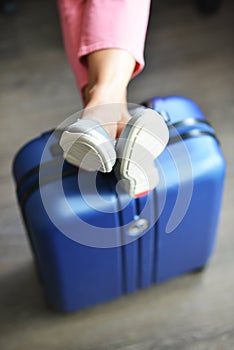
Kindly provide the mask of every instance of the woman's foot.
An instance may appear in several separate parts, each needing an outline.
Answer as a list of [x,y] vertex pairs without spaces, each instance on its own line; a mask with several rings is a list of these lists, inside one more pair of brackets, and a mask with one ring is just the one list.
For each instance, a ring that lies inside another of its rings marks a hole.
[[98,85],[91,86],[87,85],[83,90],[83,98],[85,103],[85,107],[82,115],[82,119],[90,119],[95,120],[100,123],[109,134],[112,140],[114,140],[118,138],[125,126],[131,118],[127,106],[126,90],[121,93],[117,86],[112,86],[112,84],[105,85],[103,84]]
[[64,157],[68,162],[85,170],[92,171],[110,172],[116,160],[116,154],[114,146],[114,142],[131,117],[128,111],[125,96],[121,96],[111,95],[111,88],[106,89],[102,86],[95,86],[91,88],[87,87],[83,92],[86,105],[81,117],[64,131],[60,140],[60,144],[64,152]]
[[97,121],[90,119],[78,119],[75,123],[71,124],[63,133],[60,139],[60,145],[63,149],[64,153],[63,154],[65,159],[70,163],[82,169],[89,171],[93,171],[110,172],[112,169],[116,161],[116,154],[113,142],[107,132]]
[[[163,151],[167,144],[169,136],[168,128],[163,118],[154,111],[150,109],[136,109],[135,115],[131,116],[127,110],[126,96],[111,96],[111,89],[104,93],[104,89],[96,86],[84,89],[84,97],[86,105],[81,118],[64,132],[61,138],[60,143],[64,151],[64,156],[67,161],[86,170],[93,171],[110,172],[118,157],[117,177],[123,180],[125,190],[133,197],[140,197],[146,194],[152,190],[157,186],[159,179],[158,173],[154,163],[155,158]],[[115,148],[114,141],[117,140]]]
[[137,198],[146,194],[155,188],[159,181],[159,176],[154,161],[162,152],[165,148],[169,139],[169,133],[168,128],[163,118],[156,112],[148,108],[136,110],[136,113],[128,123],[119,138],[116,145],[116,151],[119,164],[116,168],[118,172],[117,176],[121,179],[126,191],[128,192],[130,196]]

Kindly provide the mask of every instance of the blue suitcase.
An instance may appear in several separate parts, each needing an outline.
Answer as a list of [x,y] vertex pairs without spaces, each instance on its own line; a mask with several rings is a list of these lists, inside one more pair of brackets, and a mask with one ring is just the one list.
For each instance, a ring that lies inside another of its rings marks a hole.
[[148,195],[137,199],[130,199],[128,195],[116,187],[117,180],[113,172],[109,174],[84,172],[64,162],[58,142],[59,132],[47,132],[24,146],[15,157],[13,168],[18,201],[34,255],[37,269],[43,286],[48,304],[57,310],[69,312],[107,301],[194,270],[200,269],[206,265],[213,251],[222,197],[225,172],[225,162],[214,130],[204,117],[198,106],[189,99],[182,97],[156,98],[150,100],[145,104],[163,115],[167,121],[170,132],[170,140],[168,146],[156,161],[160,176],[159,186]]

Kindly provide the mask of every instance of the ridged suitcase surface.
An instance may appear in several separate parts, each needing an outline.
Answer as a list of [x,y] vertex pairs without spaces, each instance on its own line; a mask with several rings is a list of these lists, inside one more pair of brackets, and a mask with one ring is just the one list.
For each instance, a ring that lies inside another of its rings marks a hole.
[[57,132],[47,132],[25,145],[16,155],[13,166],[13,172],[17,188],[17,196],[28,235],[34,254],[37,268],[45,293],[48,304],[59,311],[73,311],[119,297],[126,293],[131,293],[137,290],[203,267],[207,264],[213,250],[216,235],[222,197],[225,172],[225,162],[214,130],[206,121],[199,107],[191,100],[181,97],[152,98],[147,105],[161,113],[167,120],[170,131],[170,141],[166,149],[156,161],[160,176],[160,182],[156,189],[147,196],[137,199],[132,199],[119,188],[114,174],[91,173],[80,171],[64,161],[58,144],[59,136]]

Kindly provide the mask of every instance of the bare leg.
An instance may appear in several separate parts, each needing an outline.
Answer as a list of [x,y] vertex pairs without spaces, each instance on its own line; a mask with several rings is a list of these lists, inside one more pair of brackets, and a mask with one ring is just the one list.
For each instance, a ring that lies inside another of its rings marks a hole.
[[[95,51],[91,53],[86,57],[87,61],[89,76],[89,83],[83,90],[85,105],[85,109],[83,114],[83,118],[95,119],[101,123],[110,135],[112,139],[118,137],[127,122],[131,118],[127,110],[127,87],[135,67],[135,60],[133,56],[125,50],[119,49],[102,49],[104,50]],[[95,106],[97,108],[90,108]]]

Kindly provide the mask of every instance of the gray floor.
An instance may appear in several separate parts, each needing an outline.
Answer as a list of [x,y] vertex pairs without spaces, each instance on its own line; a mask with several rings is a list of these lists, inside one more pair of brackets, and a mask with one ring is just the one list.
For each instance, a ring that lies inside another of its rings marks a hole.
[[0,75],[1,97],[0,178],[1,182],[0,215],[0,348],[5,350],[78,349],[122,349],[129,350],[162,349],[225,350],[234,348],[234,258],[233,209],[234,191],[233,152],[234,112],[233,85],[234,81],[233,70],[234,49],[233,44],[233,20],[234,4],[232,0],[224,1],[221,11],[216,15],[209,17],[200,16],[195,9],[193,1],[159,1],[152,9],[146,48],[147,67],[142,74],[131,83],[129,91],[129,102],[138,102],[154,95],[185,95],[197,101],[218,132],[227,163],[227,177],[217,245],[209,267],[201,274],[185,276],[103,305],[69,315],[60,315],[46,309],[39,284],[33,268],[32,257],[17,207],[11,171],[12,159],[18,148],[28,140],[45,130],[53,127],[81,107],[81,102],[63,49],[55,1],[32,1],[20,0],[20,13],[12,17],[0,17]]

